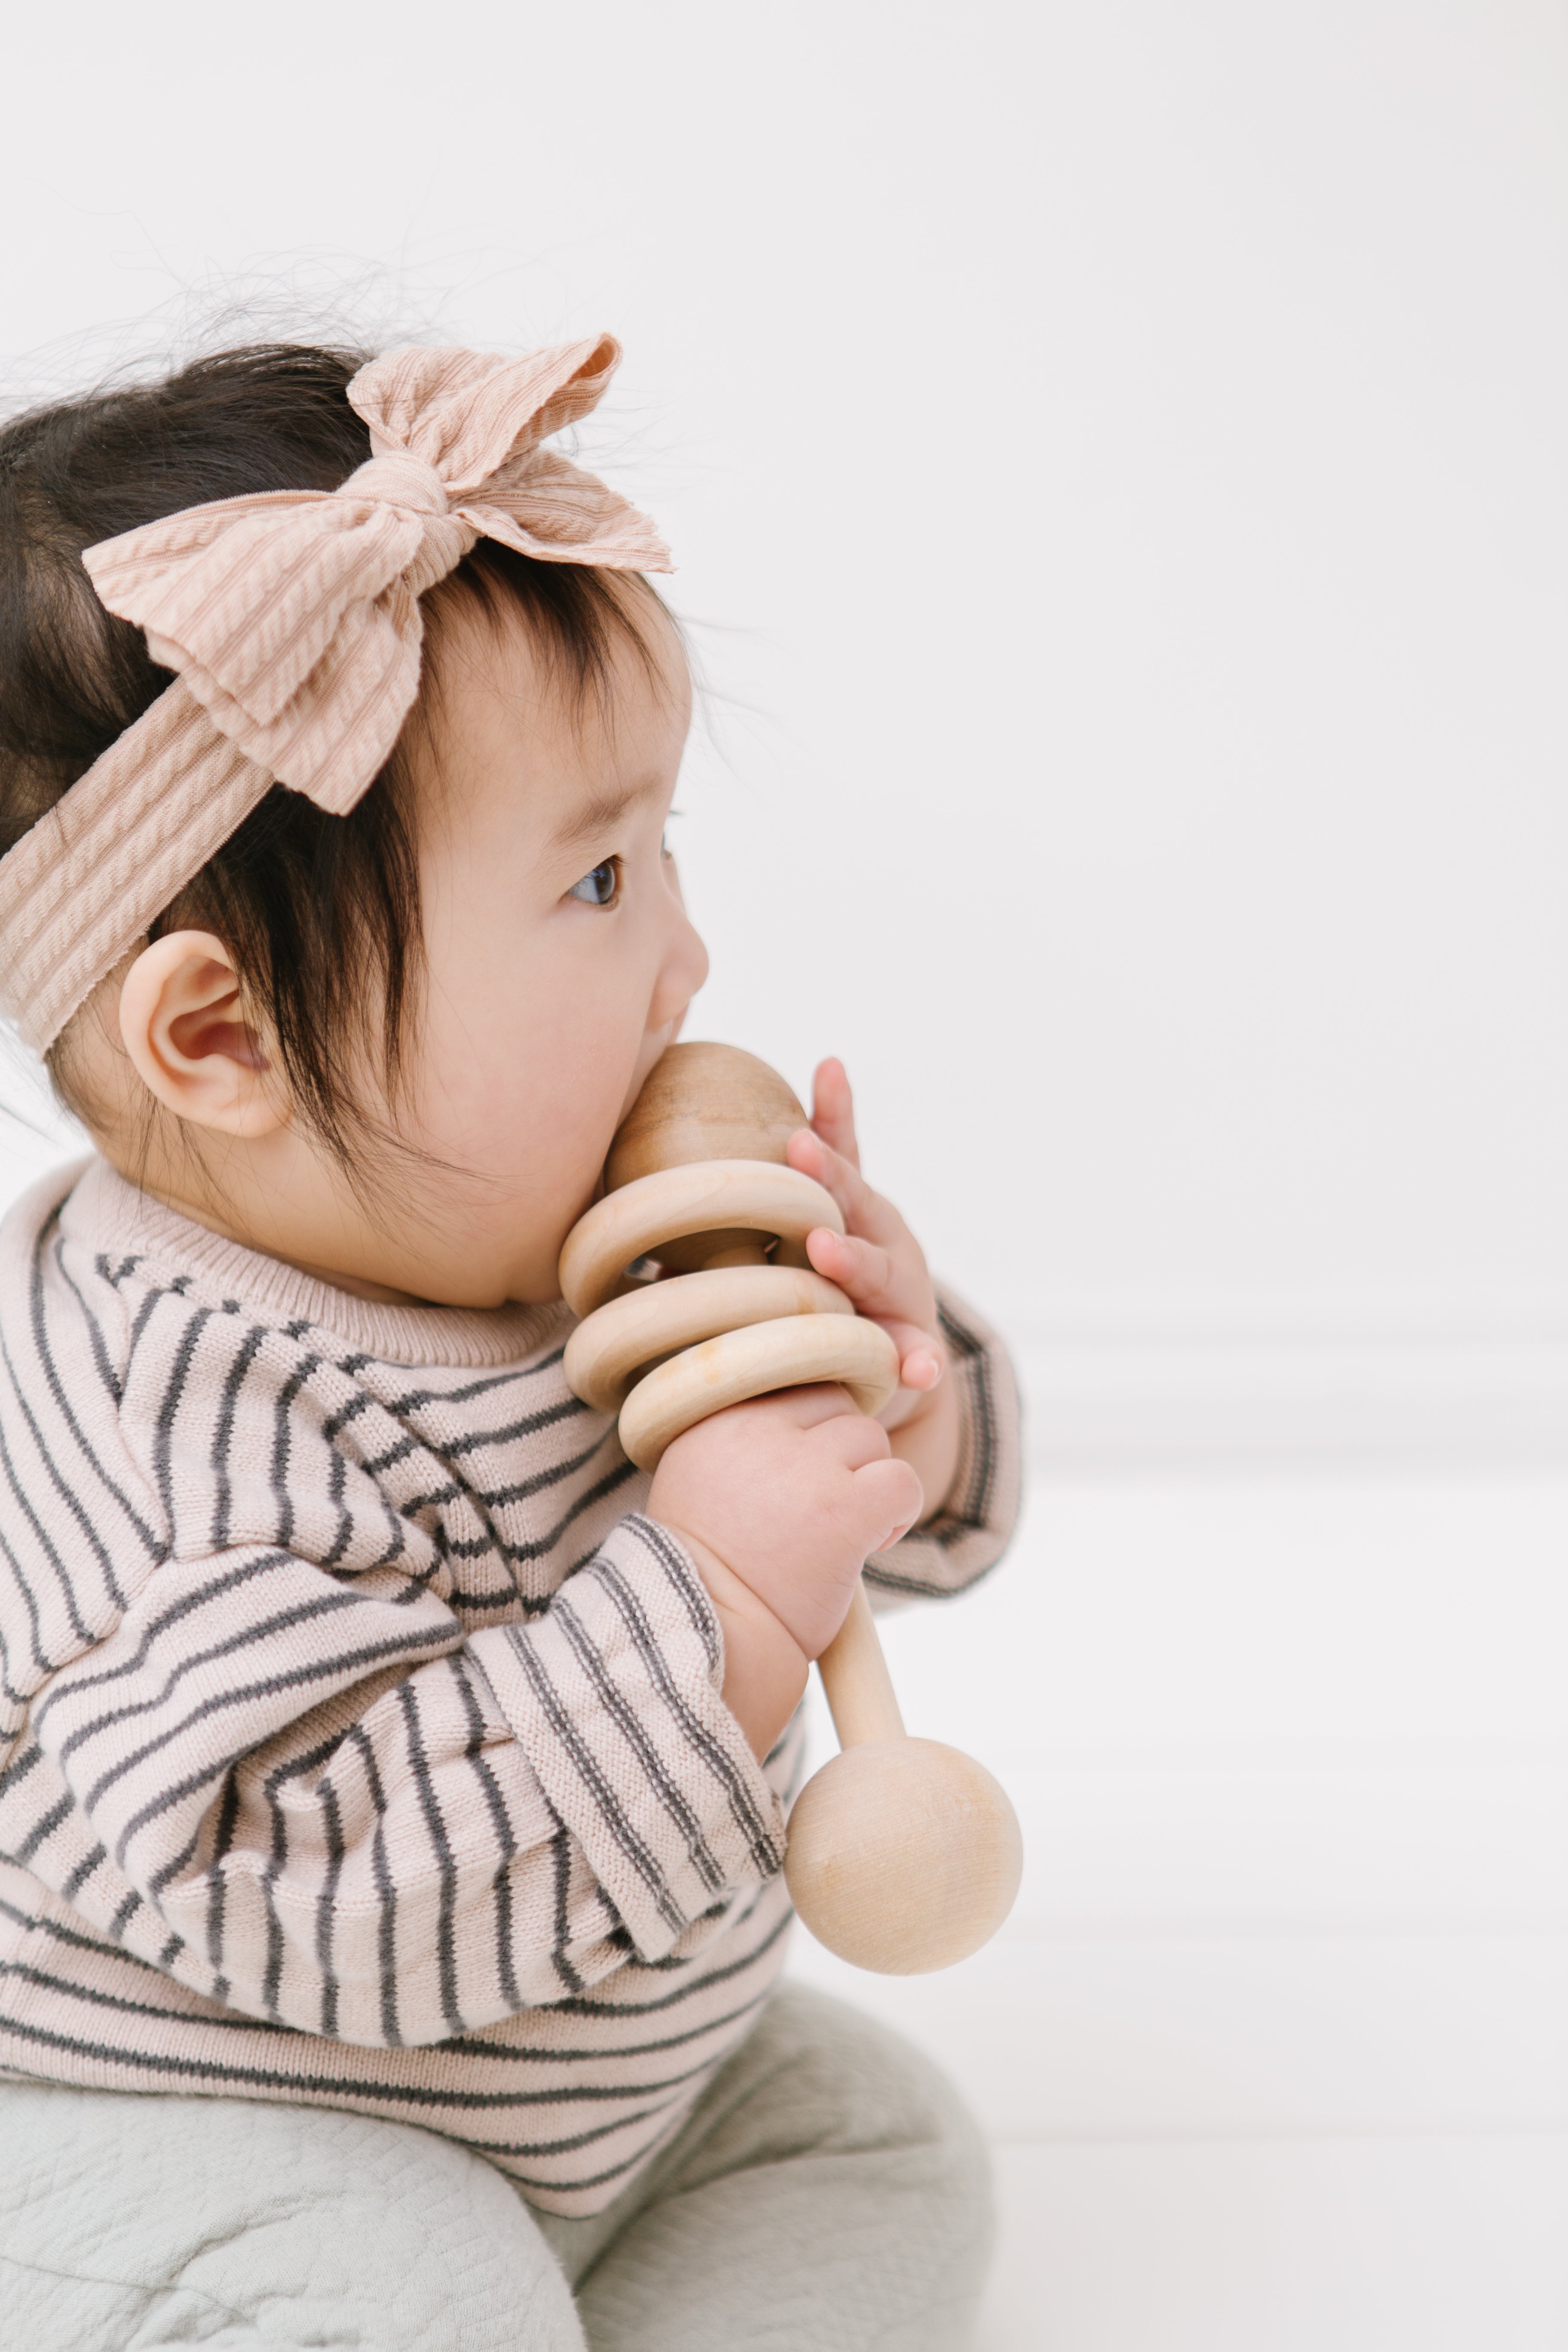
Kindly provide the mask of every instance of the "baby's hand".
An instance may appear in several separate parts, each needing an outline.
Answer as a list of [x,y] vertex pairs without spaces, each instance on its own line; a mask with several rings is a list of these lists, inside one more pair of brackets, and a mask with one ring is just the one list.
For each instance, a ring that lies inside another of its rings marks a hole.
[[760,1757],[771,1747],[801,1697],[808,1665],[839,1630],[866,1557],[895,1541],[920,1517],[923,1499],[918,1474],[894,1456],[885,1430],[855,1410],[842,1388],[822,1385],[795,1389],[738,1405],[699,1423],[668,1445],[653,1479],[647,1509],[683,1542],[718,1608],[726,1644],[724,1696]]
[[940,1508],[956,1475],[959,1440],[957,1401],[952,1383],[943,1380],[948,1353],[940,1328],[934,1290],[921,1249],[894,1206],[868,1185],[860,1173],[850,1085],[841,1062],[829,1058],[815,1073],[812,1126],[798,1131],[788,1143],[788,1162],[831,1192],[845,1218],[845,1236],[819,1227],[807,1237],[806,1249],[813,1267],[847,1294],[860,1314],[883,1325],[900,1349],[901,1386],[879,1418],[894,1435],[894,1452],[918,1468],[931,1509]]

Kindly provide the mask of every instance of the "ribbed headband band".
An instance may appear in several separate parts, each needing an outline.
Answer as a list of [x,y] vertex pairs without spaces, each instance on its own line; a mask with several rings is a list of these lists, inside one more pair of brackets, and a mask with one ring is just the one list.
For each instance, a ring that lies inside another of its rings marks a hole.
[[418,690],[423,628],[418,599],[485,537],[538,559],[613,569],[668,571],[669,558],[651,522],[605,485],[541,444],[595,407],[621,355],[617,342],[604,336],[511,359],[447,348],[411,348],[383,355],[354,375],[346,396],[370,429],[372,457],[334,491],[286,491],[230,498],[185,510],[87,550],[82,560],[104,606],[143,628],[153,660],[177,672],[173,683],[0,861],[0,1005],[27,1044],[45,1051],[75,1011],[278,782],[336,814],[352,809],[385,763]]

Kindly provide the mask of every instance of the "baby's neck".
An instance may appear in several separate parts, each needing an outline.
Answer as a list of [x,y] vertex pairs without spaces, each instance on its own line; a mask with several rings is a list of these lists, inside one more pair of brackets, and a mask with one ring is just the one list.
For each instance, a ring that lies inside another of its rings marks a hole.
[[245,1221],[206,1201],[190,1198],[178,1189],[147,1181],[146,1176],[107,1157],[127,1181],[167,1208],[241,1247],[277,1260],[321,1284],[368,1303],[394,1306],[424,1306],[433,1303],[416,1293],[395,1288],[278,1247],[275,1239],[246,1229]]

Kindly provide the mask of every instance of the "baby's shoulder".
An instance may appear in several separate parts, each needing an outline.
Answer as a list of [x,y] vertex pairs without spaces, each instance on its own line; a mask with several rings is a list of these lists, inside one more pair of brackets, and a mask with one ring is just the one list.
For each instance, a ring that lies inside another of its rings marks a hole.
[[0,1717],[0,1748],[19,1721],[27,1698],[48,1676],[109,1635],[168,1549],[167,1518],[124,1437],[121,1403],[132,1342],[131,1315],[112,1255],[86,1248],[68,1234],[65,1212],[82,1172],[79,1166],[55,1172],[20,1199],[0,1226],[0,1639],[6,1664]]
[[95,1163],[76,1162],[52,1171],[16,1202],[0,1225],[0,1424],[20,1421],[45,1440],[49,1418],[106,1429],[117,1420],[131,1346],[131,1316],[123,1287],[126,1262],[110,1247],[96,1248],[72,1223],[70,1208]]

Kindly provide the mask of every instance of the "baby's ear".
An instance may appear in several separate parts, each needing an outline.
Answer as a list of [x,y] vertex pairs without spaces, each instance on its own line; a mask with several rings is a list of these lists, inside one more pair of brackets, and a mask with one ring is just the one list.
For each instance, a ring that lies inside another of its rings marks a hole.
[[287,1113],[264,1047],[244,1018],[239,978],[229,950],[214,934],[184,929],[163,937],[138,955],[121,986],[119,1013],[121,1037],[132,1063],[153,1096],[184,1121],[236,1137],[258,1138],[286,1124]]

